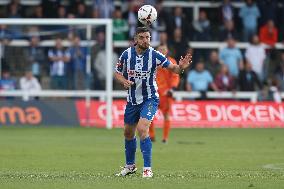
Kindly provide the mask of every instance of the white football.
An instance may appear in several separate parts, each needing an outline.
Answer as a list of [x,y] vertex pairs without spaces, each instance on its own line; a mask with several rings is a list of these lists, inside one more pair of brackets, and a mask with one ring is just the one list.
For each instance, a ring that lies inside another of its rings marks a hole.
[[153,6],[149,5],[145,5],[141,7],[140,8],[138,11],[138,20],[144,25],[150,25],[154,23],[156,21],[157,17],[157,12],[155,8]]

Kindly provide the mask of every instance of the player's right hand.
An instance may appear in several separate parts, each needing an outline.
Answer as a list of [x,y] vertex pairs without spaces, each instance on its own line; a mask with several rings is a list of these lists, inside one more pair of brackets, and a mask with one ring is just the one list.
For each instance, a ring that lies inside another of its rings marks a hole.
[[123,84],[123,85],[125,89],[129,89],[131,86],[132,85],[135,83],[133,81],[125,80]]

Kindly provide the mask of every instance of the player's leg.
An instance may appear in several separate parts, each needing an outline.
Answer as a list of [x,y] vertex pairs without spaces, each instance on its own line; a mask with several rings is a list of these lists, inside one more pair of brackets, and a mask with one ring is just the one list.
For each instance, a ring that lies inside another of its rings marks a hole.
[[154,121],[152,121],[149,128],[149,135],[152,142],[156,141],[155,140],[155,132]]
[[141,117],[138,122],[137,127],[138,134],[140,138],[140,147],[143,157],[144,162],[143,173],[143,177],[151,177],[153,176],[151,167],[152,153],[152,144],[151,140],[149,136],[149,128],[151,121],[146,118]]
[[135,156],[137,145],[135,133],[136,131],[136,126],[137,124],[132,125],[126,124],[125,125],[124,129],[125,145],[125,151],[126,165],[127,167],[131,167],[131,166],[135,165]]
[[171,106],[173,99],[169,97],[163,97],[166,98],[162,100],[165,102],[161,103],[161,107],[160,107],[164,117],[163,132],[163,138],[162,142],[165,143],[168,141],[169,134],[170,130],[170,112]]
[[162,142],[165,143],[168,141],[170,129],[170,117],[169,112],[166,112],[162,115],[164,115],[164,119],[163,132],[163,138]]
[[158,99],[149,99],[143,103],[140,114],[140,118],[138,122],[137,127],[138,134],[140,138],[140,145],[141,151],[143,155],[144,163],[143,173],[143,177],[152,177],[153,175],[151,168],[152,152],[152,144],[151,140],[149,136],[149,127],[157,111],[159,102]]
[[121,171],[118,175],[121,176],[125,176],[129,174],[135,173],[137,169],[135,165],[135,156],[137,145],[136,138],[135,134],[138,120],[139,120],[140,114],[140,109],[138,106],[134,106],[129,103],[128,103],[125,110],[124,120],[125,124],[124,130],[125,146],[125,165]]

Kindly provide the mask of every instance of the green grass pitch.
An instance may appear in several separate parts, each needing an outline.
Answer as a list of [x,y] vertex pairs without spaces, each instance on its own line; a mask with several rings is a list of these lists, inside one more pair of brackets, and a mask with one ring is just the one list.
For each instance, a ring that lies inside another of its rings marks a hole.
[[180,189],[184,188],[203,189],[209,188],[218,189],[240,189],[244,188],[261,189],[284,189],[284,129],[172,129],[169,144],[160,143],[161,130],[157,130],[157,141],[153,145],[153,163],[154,177],[150,179],[142,179],[141,173],[142,169],[142,159],[139,147],[136,155],[138,170],[137,174],[124,178],[114,176],[124,164],[124,145],[122,129],[115,129],[111,130],[91,128],[80,128],[30,127],[26,128],[20,127],[2,127],[0,129],[0,189],[61,189],[65,188],[72,189],[102,189],[106,188],[115,189],[125,189],[129,188],[142,189]]

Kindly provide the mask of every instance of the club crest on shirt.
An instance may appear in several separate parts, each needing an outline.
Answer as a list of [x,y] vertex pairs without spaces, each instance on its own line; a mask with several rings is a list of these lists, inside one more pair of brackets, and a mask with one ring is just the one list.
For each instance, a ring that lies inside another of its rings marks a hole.
[[127,72],[129,77],[135,78],[138,79],[148,79],[146,78],[150,77],[150,70],[148,71],[136,70],[132,70],[128,69]]

